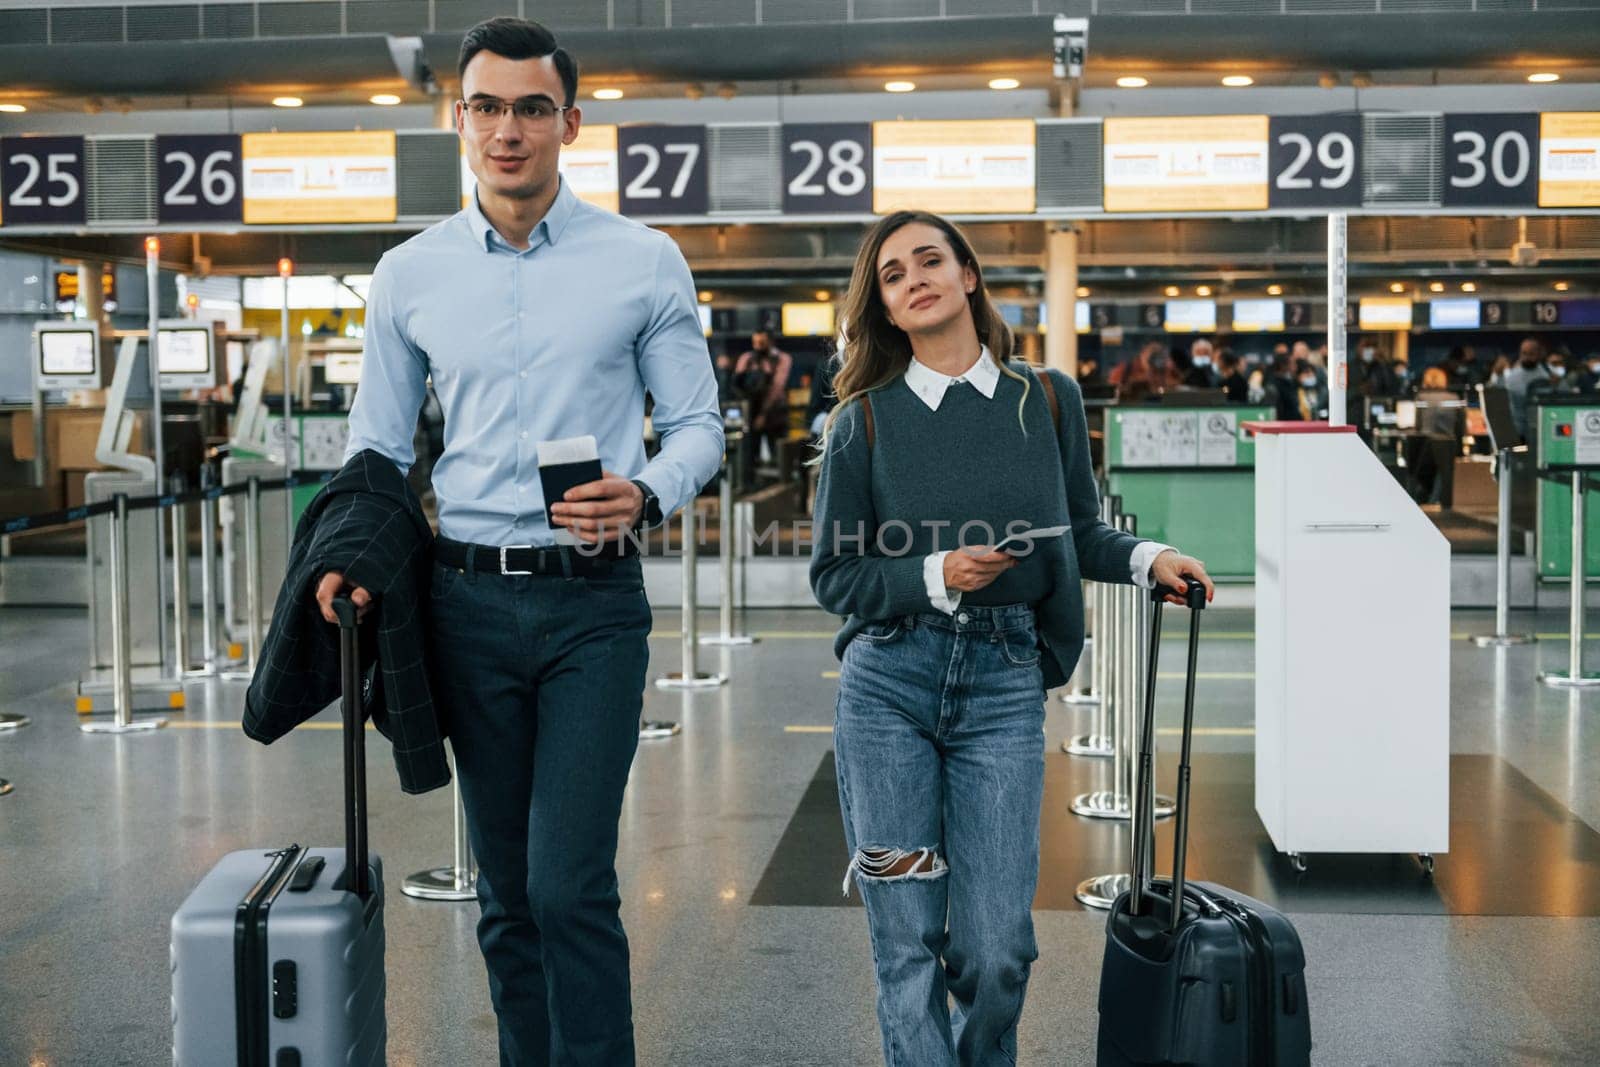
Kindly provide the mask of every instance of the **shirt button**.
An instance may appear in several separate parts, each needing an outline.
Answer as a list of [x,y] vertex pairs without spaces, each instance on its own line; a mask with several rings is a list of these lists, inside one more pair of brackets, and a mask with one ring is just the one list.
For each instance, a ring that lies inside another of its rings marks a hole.
[[957,621],[961,623],[965,623],[969,622],[969,614],[963,612],[957,615]]
[[528,431],[523,431],[519,433],[519,438],[524,439],[528,437]]
[[527,371],[523,371],[519,372],[519,378],[525,379],[527,376]]

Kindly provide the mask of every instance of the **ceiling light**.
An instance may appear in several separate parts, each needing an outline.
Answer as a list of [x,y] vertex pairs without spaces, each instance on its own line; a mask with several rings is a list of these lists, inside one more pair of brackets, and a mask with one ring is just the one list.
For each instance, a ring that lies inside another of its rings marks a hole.
[[1552,72],[1533,73],[1527,77],[1527,82],[1538,84],[1554,83],[1560,80],[1560,75]]
[[1123,76],[1116,79],[1117,86],[1123,88],[1141,88],[1148,85],[1148,79],[1138,76]]
[[1196,286],[1196,295],[1202,297],[1208,297],[1212,295],[1212,291],[1211,287],[1204,285]]
[[732,82],[723,82],[718,85],[716,89],[716,93],[718,97],[724,100],[730,100],[736,97],[738,92],[737,86]]
[[19,114],[24,113],[28,110],[25,105],[13,103],[4,103],[0,105],[0,113],[13,114]]
[[594,99],[603,101],[618,100],[623,98],[624,94],[623,90],[616,88],[602,88],[594,91],[592,95]]
[[1559,292],[1567,292],[1570,288],[1570,283],[1563,281],[1558,281],[1553,284],[1554,289]]
[[1330,89],[1338,87],[1340,80],[1338,74],[1334,72],[1322,72],[1318,77],[1318,86],[1324,89]]
[[915,83],[910,81],[892,81],[884,83],[884,90],[893,93],[904,93],[914,91],[916,87]]
[[1371,88],[1374,84],[1374,80],[1370,72],[1358,71],[1351,76],[1351,83],[1353,87],[1360,89]]
[[1389,290],[1390,292],[1396,294],[1403,294],[1406,290],[1405,284],[1400,282],[1390,283]]
[[708,290],[702,290],[697,293],[699,303],[710,303],[713,298],[713,292]]
[[1086,298],[1090,296],[1091,292],[1088,287],[1080,286],[1076,288],[1076,296],[1079,298]]
[[1230,75],[1221,78],[1221,85],[1228,87],[1246,87],[1253,84],[1253,77],[1246,75]]
[[1281,285],[1274,284],[1268,286],[1266,290],[1267,294],[1271,296],[1281,296],[1283,292],[1283,289]]
[[1433,293],[1441,293],[1444,291],[1445,287],[1442,282],[1435,281],[1428,284],[1429,291]]
[[826,290],[818,290],[813,293],[816,302],[829,302],[831,294]]
[[699,83],[688,83],[685,87],[685,96],[689,99],[694,100],[698,100],[703,98],[705,94],[705,89],[703,84]]
[[1166,296],[1171,297],[1176,297],[1180,295],[1180,289],[1176,286],[1167,286],[1164,291]]
[[1471,293],[1476,292],[1477,288],[1476,284],[1472,282],[1463,282],[1460,287],[1462,292]]
[[993,90],[1012,90],[1020,87],[1020,82],[1017,78],[1004,77],[992,79],[988,83],[988,87]]
[[385,93],[380,93],[369,98],[372,104],[380,106],[391,106],[398,105],[401,101],[401,97],[395,94]]
[[273,98],[272,102],[273,106],[284,108],[298,108],[303,105],[303,101],[300,97],[286,96]]

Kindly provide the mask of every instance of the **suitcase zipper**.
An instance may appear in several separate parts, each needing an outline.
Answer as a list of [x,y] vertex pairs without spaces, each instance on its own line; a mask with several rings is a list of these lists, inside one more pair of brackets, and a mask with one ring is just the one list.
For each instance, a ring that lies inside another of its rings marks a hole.
[[239,1067],[268,1067],[268,998],[265,951],[267,913],[272,902],[287,882],[302,851],[297,843],[266,855],[273,861],[268,869],[243,898],[235,912],[234,945],[236,1056]]
[[1216,898],[1225,914],[1243,933],[1248,950],[1247,975],[1247,988],[1252,1006],[1250,1034],[1250,1064],[1254,1067],[1270,1067],[1275,1061],[1275,1020],[1270,981],[1263,977],[1262,971],[1270,972],[1273,966],[1270,948],[1249,911],[1235,901],[1224,898]]

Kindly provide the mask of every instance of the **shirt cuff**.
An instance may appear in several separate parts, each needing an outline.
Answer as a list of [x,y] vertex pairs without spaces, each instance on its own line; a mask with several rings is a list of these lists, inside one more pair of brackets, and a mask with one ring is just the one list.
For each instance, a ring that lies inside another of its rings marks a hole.
[[961,599],[961,591],[949,591],[945,584],[943,573],[943,563],[949,551],[941,551],[929,555],[924,559],[923,568],[924,583],[931,603],[934,608],[948,615],[953,615]]
[[1132,583],[1142,589],[1149,590],[1154,585],[1150,572],[1153,562],[1163,552],[1174,549],[1168,545],[1151,541],[1139,542],[1132,552],[1130,562]]

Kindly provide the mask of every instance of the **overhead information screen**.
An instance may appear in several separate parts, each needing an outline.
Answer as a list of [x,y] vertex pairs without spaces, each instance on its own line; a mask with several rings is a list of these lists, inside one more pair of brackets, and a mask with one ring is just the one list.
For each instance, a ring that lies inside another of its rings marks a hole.
[[1165,303],[1164,327],[1169,332],[1191,332],[1214,331],[1216,327],[1216,303],[1211,300],[1172,300]]
[[1032,213],[1035,207],[1035,129],[1032,119],[1009,120],[909,121],[882,121],[873,123],[873,211],[882,214],[907,207],[954,214],[1006,213]]
[[617,127],[613,125],[583,126],[574,142],[560,150],[559,170],[576,195],[587,202],[613,212],[619,211],[619,175],[617,157]]
[[834,320],[834,305],[830,303],[786,303],[781,306],[781,335],[786,336],[831,336],[835,333]]
[[1412,301],[1404,297],[1376,297],[1372,298],[1361,298],[1359,302],[1359,328],[1363,330],[1393,330],[1406,331],[1411,328],[1413,316]]
[[1104,175],[1104,209],[1109,212],[1264,210],[1268,207],[1269,117],[1262,115],[1166,118],[1106,118],[1103,127]]
[[1600,112],[1546,113],[1542,115],[1540,129],[1538,202],[1540,207],[1600,207]]
[[1232,308],[1232,329],[1239,332],[1282,331],[1285,327],[1284,314],[1285,302],[1280,299],[1245,299],[1235,301]]
[[243,219],[246,224],[356,223],[393,222],[397,215],[394,130],[374,131],[287,133],[247,133],[242,136]]
[[[1076,332],[1080,334],[1087,334],[1091,332],[1090,304],[1078,299],[1075,303],[1075,324]],[[1041,321],[1043,321],[1043,305],[1041,305]]]
[[1481,320],[1481,304],[1477,298],[1451,298],[1429,301],[1429,327],[1434,330],[1457,329],[1479,329]]

